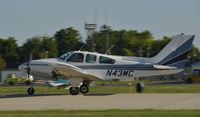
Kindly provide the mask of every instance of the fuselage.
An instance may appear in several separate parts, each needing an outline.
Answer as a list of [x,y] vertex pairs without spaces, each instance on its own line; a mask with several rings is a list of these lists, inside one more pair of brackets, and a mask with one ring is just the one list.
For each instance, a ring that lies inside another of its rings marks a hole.
[[[65,64],[69,64],[87,72],[88,73],[99,78],[100,79],[105,80],[120,79],[125,80],[129,80],[141,77],[157,76],[174,74],[178,73],[182,71],[182,69],[178,69],[175,67],[166,66],[153,64],[154,63],[147,63],[138,61],[129,57],[118,56],[102,54],[98,53],[82,51],[72,51],[74,52],[69,52],[65,54],[58,58],[45,59],[33,60],[28,63],[25,63],[19,66],[19,70],[26,72],[27,72],[27,67],[31,68],[30,69],[30,74],[32,74],[34,78],[39,79],[48,80],[52,80],[52,71],[55,71],[54,70],[51,66],[54,64],[58,64],[60,63]],[[64,79],[68,78],[60,76]]]

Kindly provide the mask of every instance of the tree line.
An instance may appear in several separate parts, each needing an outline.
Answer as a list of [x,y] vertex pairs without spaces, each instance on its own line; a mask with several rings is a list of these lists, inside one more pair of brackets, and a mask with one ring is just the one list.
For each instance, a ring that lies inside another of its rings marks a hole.
[[[50,58],[59,56],[69,51],[79,50],[85,43],[85,47],[81,50],[88,51],[95,51],[101,53],[113,54],[114,55],[130,56],[151,57],[157,54],[170,40],[170,38],[165,36],[161,39],[155,39],[149,31],[138,32],[137,30],[117,30],[99,31],[95,31],[89,39],[88,37],[84,43],[78,30],[77,30],[72,27],[68,28],[58,30],[53,36],[44,35],[42,36],[37,35],[33,37],[29,38],[24,42],[22,46],[18,46],[17,41],[14,37],[0,38],[0,70],[7,68],[16,68],[19,64],[30,60],[30,58],[37,59],[49,57]],[[192,51],[190,52],[191,60],[191,64],[200,60],[200,53],[199,49],[193,46]]]

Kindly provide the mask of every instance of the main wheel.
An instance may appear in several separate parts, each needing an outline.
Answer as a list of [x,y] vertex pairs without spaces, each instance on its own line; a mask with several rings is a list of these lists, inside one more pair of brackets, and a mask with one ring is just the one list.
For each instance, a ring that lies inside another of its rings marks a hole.
[[70,89],[69,90],[71,95],[77,95],[79,92],[79,88],[77,87],[70,87]]
[[89,92],[89,87],[88,86],[83,84],[83,85],[80,86],[80,92],[84,94],[85,94]]
[[27,92],[29,95],[34,95],[35,91],[34,88],[29,88],[28,87]]

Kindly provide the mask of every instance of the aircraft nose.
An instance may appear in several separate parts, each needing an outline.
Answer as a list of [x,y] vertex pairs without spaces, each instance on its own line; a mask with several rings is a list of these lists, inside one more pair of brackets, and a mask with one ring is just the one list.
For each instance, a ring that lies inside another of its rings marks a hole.
[[27,72],[26,71],[28,70],[29,66],[29,62],[25,62],[27,63],[23,63],[18,66],[18,70],[23,71]]

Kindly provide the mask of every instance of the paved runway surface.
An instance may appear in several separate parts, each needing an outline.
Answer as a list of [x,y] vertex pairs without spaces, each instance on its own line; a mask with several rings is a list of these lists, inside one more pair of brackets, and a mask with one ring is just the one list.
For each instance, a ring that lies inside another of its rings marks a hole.
[[76,96],[66,95],[38,95],[34,96],[20,95],[0,95],[0,110],[41,110],[54,109],[75,110],[94,110],[115,109],[200,109],[200,94],[160,94],[145,93],[143,94],[125,94],[103,95],[85,95],[87,96],[80,95]]

